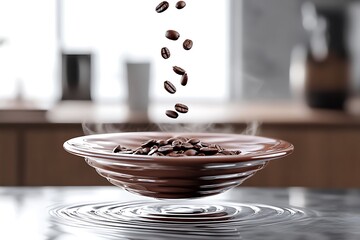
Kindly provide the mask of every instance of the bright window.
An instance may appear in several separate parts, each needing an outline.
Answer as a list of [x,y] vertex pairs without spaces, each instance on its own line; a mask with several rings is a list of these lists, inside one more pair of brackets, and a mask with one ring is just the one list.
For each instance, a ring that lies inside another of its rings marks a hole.
[[6,42],[0,47],[0,99],[9,99],[14,97],[16,93],[16,88],[21,89],[23,96],[27,99],[33,99],[50,100],[56,98],[58,86],[56,76],[57,76],[56,59],[57,50],[56,41],[56,30],[55,1],[43,0],[0,0],[0,39],[5,38]]
[[[228,16],[229,0],[188,0],[185,9],[177,10],[174,6],[177,1],[169,0],[170,8],[164,13],[155,13],[155,7],[160,1],[150,0],[59,0],[61,5],[60,24],[56,22],[56,0],[0,0],[0,36],[9,39],[8,44],[0,48],[0,98],[7,98],[15,94],[16,79],[22,79],[25,98],[29,99],[48,100],[58,99],[61,93],[58,58],[61,50],[67,53],[91,52],[94,56],[92,94],[95,101],[116,100],[124,100],[127,96],[125,76],[125,61],[150,61],[152,66],[151,85],[150,94],[153,101],[171,100],[174,96],[167,94],[163,88],[163,81],[168,80],[176,82],[178,78],[172,71],[172,66],[177,65],[186,69],[189,75],[188,86],[179,88],[176,97],[197,101],[214,100],[227,100],[229,96],[228,61]],[[167,29],[175,29],[181,34],[179,41],[173,42],[164,37]],[[172,52],[172,57],[166,61],[160,57],[160,48],[166,45]],[[186,37],[194,40],[194,47],[189,51],[182,50],[182,42]],[[61,36],[58,42],[57,33]]]

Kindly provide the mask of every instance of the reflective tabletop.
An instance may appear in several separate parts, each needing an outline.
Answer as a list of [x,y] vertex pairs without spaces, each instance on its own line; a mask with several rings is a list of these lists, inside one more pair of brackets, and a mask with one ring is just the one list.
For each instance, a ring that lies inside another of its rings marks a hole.
[[195,200],[156,200],[135,195],[115,187],[37,187],[29,188],[7,187],[0,187],[0,239],[34,239],[38,240],[53,239],[59,240],[82,239],[237,239],[288,239],[292,240],[315,239],[360,239],[360,190],[355,189],[337,190],[325,190],[298,188],[250,188],[240,187],[216,196]]

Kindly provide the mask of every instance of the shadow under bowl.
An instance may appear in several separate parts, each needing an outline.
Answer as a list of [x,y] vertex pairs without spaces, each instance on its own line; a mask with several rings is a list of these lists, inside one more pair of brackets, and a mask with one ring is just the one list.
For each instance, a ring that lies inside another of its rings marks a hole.
[[[145,196],[162,199],[197,198],[218,194],[237,186],[263,168],[271,160],[283,157],[291,153],[294,148],[292,144],[282,140],[253,136],[234,134],[210,133],[176,133],[154,132],[128,132],[124,133],[99,134],[73,138],[64,143],[65,151],[85,158],[86,162],[111,183],[133,193]],[[150,139],[166,139],[179,136],[190,138],[197,138],[204,142],[219,145],[228,150],[241,150],[240,155],[190,156],[174,157],[125,154],[113,153],[114,146],[119,145],[134,149]]]

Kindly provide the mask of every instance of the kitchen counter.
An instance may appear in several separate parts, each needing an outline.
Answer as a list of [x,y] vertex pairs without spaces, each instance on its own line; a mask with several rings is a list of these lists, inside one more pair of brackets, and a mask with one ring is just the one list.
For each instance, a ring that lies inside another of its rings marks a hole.
[[[176,120],[170,119],[165,116],[163,111],[170,106],[160,105],[150,105],[148,115],[130,113],[125,105],[84,102],[64,101],[51,108],[44,108],[40,111],[34,112],[32,120],[27,118],[31,112],[22,111],[22,106],[18,106],[11,116],[5,115],[0,110],[0,167],[0,185],[7,186],[41,186],[45,185],[60,186],[108,185],[107,181],[99,178],[93,169],[88,167],[81,158],[68,154],[62,147],[63,143],[71,138],[87,134],[133,131],[155,131],[216,132],[257,135],[285,140],[292,143],[295,147],[294,153],[285,159],[274,162],[255,178],[250,179],[243,185],[258,187],[289,187],[293,186],[323,188],[360,188],[360,150],[358,146],[360,141],[360,116],[356,111],[360,111],[359,105],[354,102],[347,112],[310,109],[301,104],[289,103],[270,103],[224,104],[216,103],[190,105],[190,110],[188,114],[179,116]],[[77,177],[80,171],[83,178]],[[15,110],[7,109],[8,113]]]
[[[84,239],[230,239],[258,240],[271,239],[282,239],[293,240],[302,239],[351,240],[360,239],[360,189],[350,189],[328,190],[298,188],[248,188],[240,187],[204,200],[184,200],[180,202],[155,200],[134,195],[115,187],[34,187],[30,188],[8,187],[1,187],[0,192],[0,238],[17,240],[26,239],[46,240],[55,239],[59,240]],[[209,215],[206,224],[198,220],[206,217],[206,213],[193,212],[189,214],[197,214],[198,218],[189,222],[188,208],[177,208],[177,212],[173,212],[172,217],[165,220],[160,215],[146,216],[150,218],[140,218],[146,215],[146,206],[169,204],[185,206],[229,206],[225,210],[220,207],[214,211],[227,212],[234,218],[225,218],[220,214]],[[135,206],[142,206],[143,211],[137,212]],[[223,220],[214,222],[215,218]],[[231,212],[233,208],[237,211]]]
[[173,107],[172,104],[150,104],[147,113],[141,113],[131,112],[125,104],[105,103],[97,103],[86,101],[63,101],[51,106],[42,106],[38,105],[37,107],[19,104],[0,106],[0,124],[11,124],[18,123],[27,124],[49,123],[47,124],[78,123],[166,123],[212,124],[222,123],[246,123],[254,121],[270,124],[296,124],[355,125],[360,125],[360,100],[354,100],[349,102],[346,111],[338,111],[311,109],[303,104],[291,102],[229,103],[188,104],[190,109],[186,115],[180,115],[176,121],[165,116],[164,111]]

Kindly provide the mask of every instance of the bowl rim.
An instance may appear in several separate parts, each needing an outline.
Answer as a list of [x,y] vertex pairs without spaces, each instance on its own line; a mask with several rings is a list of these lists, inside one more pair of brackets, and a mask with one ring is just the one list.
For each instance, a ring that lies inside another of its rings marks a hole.
[[198,135],[201,140],[201,136],[226,136],[231,137],[246,138],[260,141],[258,144],[262,142],[273,142],[272,146],[277,148],[266,151],[259,151],[247,154],[219,156],[183,156],[177,157],[155,156],[142,155],[122,154],[110,152],[98,152],[100,151],[82,149],[70,143],[75,142],[86,142],[83,140],[88,140],[94,138],[102,138],[104,139],[118,135],[145,134],[158,134],[174,136],[185,136],[189,133],[179,132],[122,132],[120,133],[105,133],[74,137],[64,142],[63,147],[65,150],[71,154],[87,158],[96,158],[109,161],[128,161],[154,162],[159,163],[169,163],[169,159],[171,159],[171,164],[183,164],[189,161],[195,164],[197,163],[201,164],[208,163],[229,163],[253,161],[264,160],[270,160],[284,157],[291,154],[294,150],[294,145],[286,141],[279,139],[260,136],[247,135],[232,133],[191,133],[190,134]]

